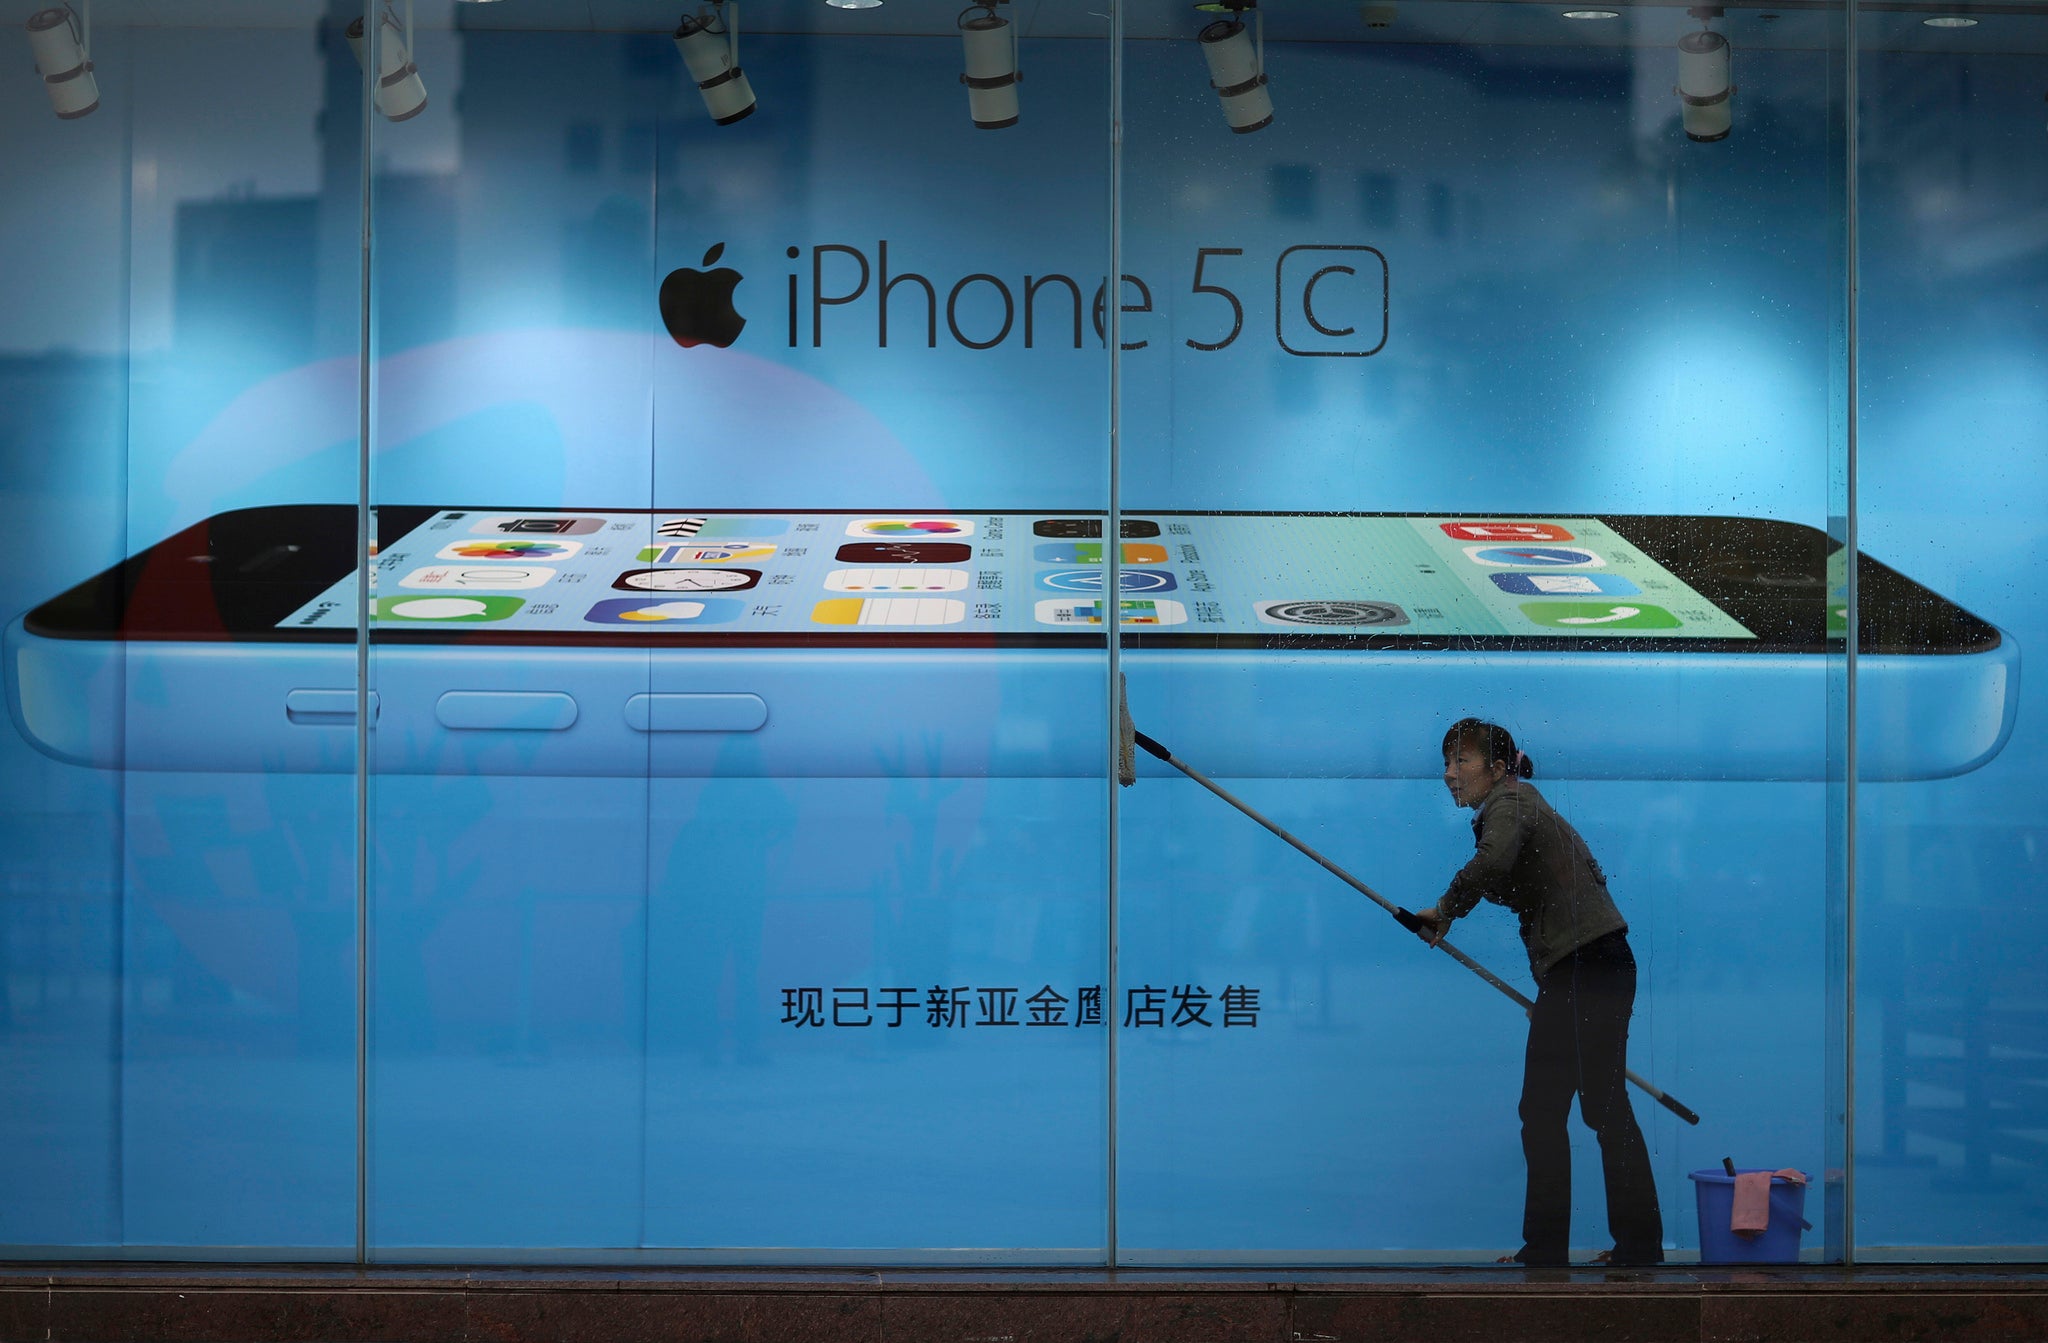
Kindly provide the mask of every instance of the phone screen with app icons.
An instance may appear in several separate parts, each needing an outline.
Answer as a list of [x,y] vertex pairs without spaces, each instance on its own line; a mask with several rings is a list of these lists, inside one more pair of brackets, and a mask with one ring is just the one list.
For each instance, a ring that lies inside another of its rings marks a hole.
[[[372,617],[378,630],[481,631],[572,641],[577,635],[641,634],[644,638],[898,636],[1069,636],[1102,632],[1109,613],[1128,631],[1202,637],[1379,636],[1749,640],[1752,631],[1598,518],[1158,513],[1121,518],[1116,593],[1107,592],[1110,553],[1101,516],[1039,513],[772,513],[440,510],[377,552]],[[279,622],[279,629],[352,629],[355,577],[350,574]]]

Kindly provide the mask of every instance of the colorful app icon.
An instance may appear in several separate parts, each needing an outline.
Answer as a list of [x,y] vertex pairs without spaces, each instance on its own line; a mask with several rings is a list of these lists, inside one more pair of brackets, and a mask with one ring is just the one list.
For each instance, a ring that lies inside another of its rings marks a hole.
[[[1045,538],[1100,539],[1103,533],[1102,519],[1078,518],[1050,518],[1034,521],[1033,534]],[[1121,539],[1145,539],[1159,536],[1161,529],[1156,522],[1143,519],[1123,518],[1118,526]]]
[[[1104,549],[1101,542],[1077,542],[1040,544],[1034,547],[1033,557],[1037,562],[1067,565],[1104,563]],[[1122,563],[1127,565],[1164,564],[1169,560],[1165,547],[1153,544],[1125,542],[1122,546]]]
[[970,576],[966,570],[911,565],[899,567],[836,569],[827,574],[824,586],[828,591],[909,594],[966,590]]
[[1673,629],[1681,627],[1682,622],[1668,611],[1658,606],[1591,602],[1535,602],[1521,604],[1521,610],[1531,620],[1540,625],[1567,630],[1642,629]]
[[605,599],[594,604],[582,619],[588,623],[635,626],[658,626],[681,627],[728,623],[738,620],[747,608],[744,601],[728,598],[708,597],[699,599]]
[[[1168,626],[1186,623],[1188,617],[1184,604],[1171,599],[1138,598],[1119,601],[1121,626]],[[1034,616],[1038,623],[1053,626],[1101,626],[1103,619],[1103,603],[1099,600],[1062,600],[1052,599],[1035,602]]]
[[412,589],[465,590],[519,590],[539,587],[554,577],[556,571],[550,568],[479,564],[475,565],[438,565],[415,569],[400,580],[400,587]]
[[605,519],[585,516],[521,516],[495,515],[482,518],[471,527],[472,534],[505,535],[558,535],[562,536],[585,535],[599,530],[605,525]]
[[888,597],[884,598],[836,598],[820,601],[814,605],[811,617],[814,623],[837,626],[890,627],[925,627],[958,624],[966,619],[966,606],[963,601],[947,598]]
[[1517,568],[1604,567],[1606,562],[1593,551],[1575,547],[1510,546],[1466,546],[1463,551],[1469,559],[1484,566]]
[[1457,540],[1490,542],[1562,542],[1576,539],[1571,531],[1553,524],[1503,520],[1499,521],[1475,521],[1440,524],[1442,532]]
[[962,540],[974,535],[975,525],[971,520],[955,518],[908,518],[859,519],[848,524],[846,535],[851,538],[913,540]]
[[682,539],[714,539],[732,537],[764,538],[785,535],[790,524],[786,519],[762,517],[720,517],[696,516],[663,519],[655,528],[655,534],[662,537]]
[[501,621],[510,617],[524,605],[524,599],[519,597],[431,595],[384,597],[375,600],[374,619],[393,621],[479,623]]
[[1395,603],[1373,600],[1320,600],[1264,601],[1256,604],[1257,617],[1261,624],[1355,629],[1405,625],[1411,622],[1404,609]]
[[642,548],[636,556],[641,563],[669,565],[729,563],[744,560],[764,560],[776,554],[776,547],[771,544],[737,541],[733,542],[676,542]]
[[620,590],[654,592],[729,592],[755,588],[761,577],[761,571],[742,568],[650,568],[630,571],[618,576],[611,586]]
[[556,561],[572,557],[580,551],[583,543],[571,540],[529,540],[508,538],[500,540],[482,540],[450,544],[437,552],[436,558],[448,560],[489,561]]
[[1526,596],[1559,596],[1598,595],[1631,596],[1640,594],[1640,588],[1630,580],[1617,574],[1603,573],[1495,573],[1487,576],[1501,592]]
[[[1048,570],[1035,575],[1035,584],[1044,590],[1079,593],[1101,593],[1104,588],[1106,571],[1100,568]],[[1118,574],[1119,592],[1125,596],[1172,591],[1178,586],[1171,571],[1147,569],[1119,569]]]
[[879,542],[875,543],[851,543],[839,546],[835,553],[835,559],[844,564],[867,565],[949,564],[968,561],[974,552],[969,545],[947,542]]

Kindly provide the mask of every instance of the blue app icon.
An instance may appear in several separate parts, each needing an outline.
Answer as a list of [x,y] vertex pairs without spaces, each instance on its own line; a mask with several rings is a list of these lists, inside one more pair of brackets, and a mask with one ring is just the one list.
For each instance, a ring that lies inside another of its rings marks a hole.
[[[1057,592],[1100,594],[1104,584],[1104,570],[1097,568],[1055,570],[1039,573],[1035,581],[1040,588]],[[1119,571],[1119,592],[1125,596],[1160,593],[1174,590],[1178,585],[1172,573],[1164,570],[1124,568]]]
[[738,620],[745,610],[746,602],[728,598],[676,596],[664,597],[609,599],[597,602],[582,618],[588,623],[644,628],[653,627],[677,628],[728,623]]
[[1506,568],[1573,567],[1605,567],[1605,561],[1593,551],[1576,547],[1507,545],[1503,546],[1465,546],[1464,552],[1469,560],[1482,565]]
[[1625,596],[1640,594],[1640,588],[1627,578],[1615,574],[1597,573],[1509,573],[1488,574],[1496,588],[1506,593],[1521,596],[1561,597],[1606,595]]

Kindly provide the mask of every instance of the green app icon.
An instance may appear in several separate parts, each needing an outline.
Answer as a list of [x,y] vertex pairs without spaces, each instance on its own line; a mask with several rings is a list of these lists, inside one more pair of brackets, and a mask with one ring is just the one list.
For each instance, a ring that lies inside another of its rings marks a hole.
[[509,618],[526,603],[520,597],[434,593],[415,596],[379,597],[375,603],[374,619],[393,622],[478,623],[499,621]]
[[1530,602],[1521,604],[1522,613],[1537,624],[1570,631],[1615,629],[1638,630],[1680,628],[1682,622],[1668,611],[1658,606],[1631,603],[1589,602]]

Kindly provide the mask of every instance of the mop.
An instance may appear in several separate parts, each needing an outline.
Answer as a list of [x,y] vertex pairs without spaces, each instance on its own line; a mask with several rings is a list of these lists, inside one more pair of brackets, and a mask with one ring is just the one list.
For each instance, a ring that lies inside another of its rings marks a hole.
[[[1425,925],[1411,912],[1380,895],[1337,864],[1171,753],[1164,745],[1136,730],[1124,695],[1119,695],[1118,783],[1127,787],[1136,782],[1136,749],[1141,749],[1176,769],[1266,829],[1385,910],[1408,931],[1426,937]],[[1533,1007],[1533,1001],[1445,939],[1441,937],[1433,944],[1526,1011]],[[1627,1080],[1690,1125],[1699,1125],[1698,1114],[1630,1068],[1625,1073]]]

